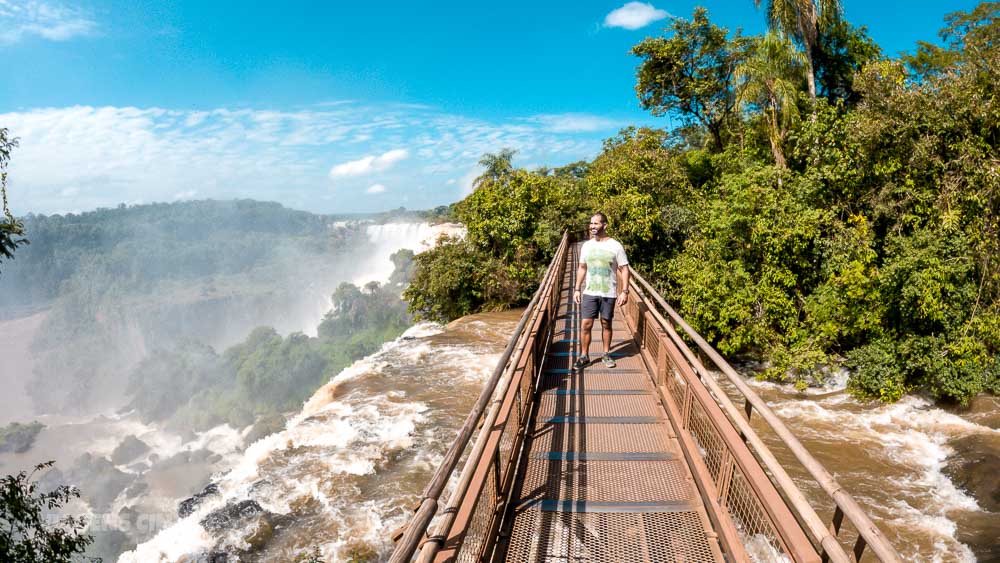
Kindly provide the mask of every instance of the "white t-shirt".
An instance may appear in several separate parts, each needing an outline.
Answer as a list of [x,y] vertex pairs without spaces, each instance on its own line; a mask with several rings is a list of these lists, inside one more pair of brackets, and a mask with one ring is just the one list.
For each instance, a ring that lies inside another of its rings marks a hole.
[[585,288],[582,293],[588,295],[613,298],[617,297],[617,267],[627,265],[628,261],[623,247],[618,241],[612,238],[607,238],[602,241],[592,239],[585,242],[582,246],[580,253],[580,261],[587,264]]

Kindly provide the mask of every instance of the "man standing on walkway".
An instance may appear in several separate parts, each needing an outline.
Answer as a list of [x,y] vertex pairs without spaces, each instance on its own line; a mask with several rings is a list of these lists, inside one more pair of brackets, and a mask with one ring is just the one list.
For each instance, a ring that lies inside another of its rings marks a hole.
[[613,334],[613,318],[616,304],[622,307],[627,302],[630,276],[626,254],[621,244],[606,234],[608,223],[606,216],[599,212],[591,217],[589,225],[590,239],[582,245],[574,289],[574,302],[581,305],[581,319],[580,339],[582,354],[573,366],[579,371],[590,364],[589,350],[594,319],[600,316],[602,326],[603,364],[610,369],[616,365],[610,354],[610,350]]

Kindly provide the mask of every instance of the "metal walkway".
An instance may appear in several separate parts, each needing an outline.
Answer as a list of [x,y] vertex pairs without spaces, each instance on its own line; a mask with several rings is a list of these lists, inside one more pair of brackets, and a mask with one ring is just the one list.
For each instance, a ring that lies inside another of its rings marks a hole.
[[[578,306],[570,301],[576,270],[574,266],[566,273],[560,292],[560,306],[538,389],[538,406],[532,421],[507,517],[511,523],[509,533],[502,533],[493,559],[503,561],[722,561],[722,553],[665,410],[653,386],[653,380],[620,310],[615,313],[612,352],[618,366],[608,370],[597,360],[579,373],[571,368],[580,353]],[[588,357],[599,360],[603,352],[600,323],[595,321]]]
[[[578,249],[566,235],[494,372],[407,525],[398,532],[391,562],[420,561],[612,562],[693,561],[858,561],[862,556],[881,561],[901,561],[895,551],[857,503],[811,455],[733,369],[633,270],[629,304],[616,310],[612,351],[618,366],[608,370],[598,361],[579,371],[571,368],[580,352],[577,306],[570,302]],[[822,489],[824,497],[809,500],[748,423],[755,411]],[[599,321],[595,323],[589,356],[599,360],[603,348]],[[741,407],[715,381],[727,378]],[[825,520],[817,514],[815,506],[835,507]],[[439,498],[450,488],[448,504],[439,512]],[[460,475],[453,474],[464,454],[467,458]],[[706,369],[702,360],[714,364],[713,372]]]

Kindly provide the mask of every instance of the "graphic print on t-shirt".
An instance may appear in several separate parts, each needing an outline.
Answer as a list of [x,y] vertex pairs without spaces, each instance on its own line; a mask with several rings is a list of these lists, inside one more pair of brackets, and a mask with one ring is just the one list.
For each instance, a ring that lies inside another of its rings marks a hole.
[[590,249],[585,258],[585,262],[587,266],[586,292],[609,294],[612,292],[612,262],[615,257],[615,253],[611,251],[602,249]]

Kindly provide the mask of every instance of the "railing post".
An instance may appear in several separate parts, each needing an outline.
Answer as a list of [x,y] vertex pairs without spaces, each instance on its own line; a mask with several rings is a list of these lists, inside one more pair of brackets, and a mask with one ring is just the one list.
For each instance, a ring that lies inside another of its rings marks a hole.
[[833,517],[832,516],[830,529],[832,534],[835,536],[839,536],[839,532],[841,527],[844,516],[842,509],[838,506],[836,506]]
[[718,486],[719,494],[719,505],[726,508],[728,499],[729,491],[735,467],[735,463],[733,457],[728,448],[724,450],[723,459],[720,465],[720,473]]
[[657,350],[656,367],[657,371],[656,376],[656,383],[659,387],[666,384],[667,374],[671,367],[668,363],[669,361],[666,347],[664,344],[664,339],[665,335],[659,334],[657,335],[660,340]]
[[636,301],[635,306],[635,320],[634,318],[635,333],[633,337],[639,344],[641,349],[645,349],[647,345],[645,337],[645,327],[647,306],[644,303]]
[[693,391],[691,383],[687,382],[685,386],[685,391],[683,404],[681,408],[681,416],[682,428],[686,429],[690,429],[690,419],[691,407],[693,399]]

